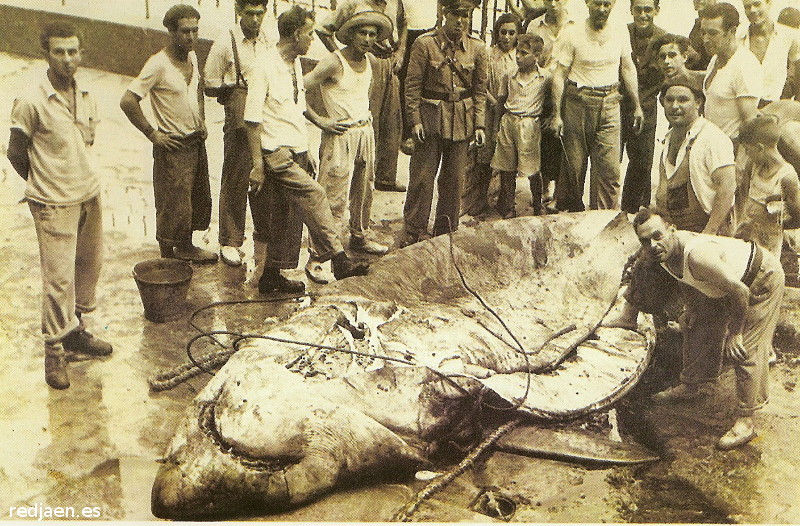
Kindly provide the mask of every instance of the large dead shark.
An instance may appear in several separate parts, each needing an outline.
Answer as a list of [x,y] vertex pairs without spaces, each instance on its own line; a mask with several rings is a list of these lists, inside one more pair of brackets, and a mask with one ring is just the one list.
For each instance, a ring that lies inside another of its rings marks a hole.
[[368,480],[406,477],[427,464],[432,443],[479,430],[470,417],[489,395],[521,412],[543,418],[566,419],[604,408],[626,394],[648,365],[654,337],[648,321],[637,331],[596,327],[617,293],[623,265],[639,243],[624,216],[604,211],[488,223],[430,240],[390,254],[372,267],[369,276],[333,283],[310,305],[264,333],[270,340],[254,340],[233,355],[190,405],[170,445],[152,490],[152,511],[159,518],[187,519],[267,513],[303,504],[340,485]]

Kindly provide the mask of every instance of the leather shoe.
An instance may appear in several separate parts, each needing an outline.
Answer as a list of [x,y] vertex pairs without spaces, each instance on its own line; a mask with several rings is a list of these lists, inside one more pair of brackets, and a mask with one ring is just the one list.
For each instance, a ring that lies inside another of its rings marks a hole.
[[332,262],[332,267],[333,273],[336,279],[339,280],[355,276],[363,276],[368,273],[369,265],[368,263],[354,260],[348,257],[344,252],[340,252],[333,257]]
[[215,263],[218,259],[217,254],[192,245],[185,247],[175,247],[174,252],[174,258],[195,263]]
[[223,262],[230,266],[240,266],[242,262],[241,253],[237,247],[229,246],[220,246],[220,256]]
[[301,281],[290,280],[277,271],[270,272],[270,268],[265,270],[258,282],[258,289],[261,294],[267,294],[275,292],[295,294],[302,294],[305,290],[305,284]]
[[692,400],[704,397],[708,394],[698,386],[693,386],[691,387],[687,384],[682,383],[676,386],[671,387],[655,394],[651,397],[654,402],[663,402],[686,401]]
[[747,443],[757,436],[751,419],[738,419],[732,428],[721,437],[717,443],[717,447],[722,450],[729,450],[737,448]]
[[352,250],[373,255],[383,255],[387,253],[389,249],[389,247],[380,243],[365,238],[351,237],[349,242],[349,246]]
[[71,332],[61,341],[65,350],[95,356],[107,356],[111,354],[113,349],[111,344],[95,337],[87,331],[79,329]]
[[379,191],[400,192],[406,192],[407,188],[406,186],[395,182],[396,183],[375,183],[375,189]]
[[45,379],[47,384],[52,388],[61,390],[66,389],[70,386],[67,370],[67,362],[65,354],[62,349],[61,353],[53,354],[45,353]]

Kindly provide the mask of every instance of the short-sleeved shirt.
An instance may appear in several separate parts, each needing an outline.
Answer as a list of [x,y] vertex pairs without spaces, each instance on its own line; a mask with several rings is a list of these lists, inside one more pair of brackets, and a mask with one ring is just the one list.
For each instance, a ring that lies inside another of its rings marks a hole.
[[507,52],[500,49],[500,47],[495,45],[489,48],[488,53],[489,58],[487,72],[487,92],[496,98],[500,95],[506,76],[515,72],[517,68],[516,57],[516,49],[513,48]]
[[251,72],[257,56],[263,55],[269,46],[273,45],[273,40],[269,37],[263,24],[260,32],[253,38],[246,38],[240,26],[237,22],[228,30],[221,32],[214,41],[207,57],[204,70],[205,87],[220,87],[237,85],[235,58],[233,50],[233,41],[236,41],[236,51],[238,56],[240,68],[245,84]]
[[532,77],[524,81],[518,71],[506,76],[506,81],[501,95],[507,95],[505,110],[510,113],[519,116],[540,116],[543,111],[544,101],[550,89],[551,73],[543,68],[536,68]]
[[684,159],[689,141],[693,141],[689,154],[689,170],[692,187],[698,200],[706,213],[710,214],[716,191],[712,179],[712,175],[718,168],[735,165],[733,145],[731,139],[715,125],[703,117],[699,117],[693,124],[687,133],[679,148],[675,164],[670,163],[667,156],[667,146],[671,132],[668,132],[664,142],[665,146],[661,155],[661,162],[664,168],[667,179],[671,178]]
[[558,37],[565,28],[576,25],[575,19],[565,13],[566,17],[562,26],[557,26],[546,22],[545,15],[536,18],[531,21],[528,26],[526,32],[530,34],[535,34],[539,36],[543,39],[544,43],[541,56],[541,62],[545,67],[549,67],[553,64],[552,57],[553,49]]
[[[775,23],[761,64],[763,68],[763,90],[761,98],[769,101],[780,100],[787,78],[788,65],[795,63],[800,57],[800,41],[797,30]],[[746,30],[740,38],[740,46],[750,50],[750,32]]]
[[609,24],[599,31],[590,28],[588,20],[581,24],[574,24],[563,29],[553,51],[553,59],[563,66],[569,69],[568,79],[580,86],[597,87],[608,86],[619,82],[619,71],[622,58],[631,56],[631,47],[627,29]]
[[717,54],[712,58],[704,79],[703,88],[706,97],[705,108],[705,117],[717,126],[731,138],[737,137],[739,128],[743,121],[738,106],[737,99],[743,97],[750,97],[761,98],[763,87],[763,78],[762,67],[755,55],[748,49],[740,45],[725,65],[717,70],[709,85],[708,79],[715,68],[718,58]]
[[643,109],[655,110],[657,97],[663,83],[663,74],[659,66],[658,49],[655,49],[655,42],[662,36],[666,34],[665,30],[655,25],[651,26],[651,31],[646,35],[640,35],[634,23],[629,23],[628,28],[632,51],[632,56],[637,72],[640,101]]
[[28,150],[30,168],[25,195],[27,199],[44,204],[61,205],[77,204],[97,196],[100,190],[99,179],[91,167],[88,148],[94,141],[95,128],[99,121],[96,102],[90,93],[76,82],[74,86],[76,115],[71,114],[67,101],[53,87],[45,72],[36,86],[23,92],[13,103],[11,117],[11,128],[21,130],[32,142]]
[[288,147],[296,153],[307,151],[308,147],[307,123],[304,113],[307,109],[301,64],[298,56],[292,64],[286,62],[279,53],[276,47],[272,47],[265,53],[264,58],[252,72],[247,95],[244,117],[245,122],[261,123],[261,145],[263,149],[273,151],[281,147]]
[[151,104],[159,129],[165,133],[184,136],[204,129],[199,97],[200,77],[196,55],[194,51],[187,54],[192,66],[192,76],[188,84],[183,74],[168,56],[164,49],[148,58],[137,78],[135,78],[127,89],[141,98],[150,95]]

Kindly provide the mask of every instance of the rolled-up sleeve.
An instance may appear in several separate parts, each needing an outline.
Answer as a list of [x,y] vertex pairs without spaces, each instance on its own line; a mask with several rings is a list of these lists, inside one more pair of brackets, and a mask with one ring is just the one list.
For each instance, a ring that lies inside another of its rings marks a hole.
[[575,54],[575,48],[573,40],[574,36],[574,31],[572,26],[564,28],[562,38],[557,39],[554,45],[552,56],[555,61],[569,70],[573,63]]
[[225,75],[231,61],[230,58],[230,32],[222,32],[213,43],[205,63],[204,72],[205,83],[206,87],[213,88],[223,87],[225,82]]

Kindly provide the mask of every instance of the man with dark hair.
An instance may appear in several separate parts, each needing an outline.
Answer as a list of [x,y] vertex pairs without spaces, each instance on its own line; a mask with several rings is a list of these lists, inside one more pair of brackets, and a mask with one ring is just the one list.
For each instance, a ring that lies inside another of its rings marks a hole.
[[763,74],[762,67],[755,55],[746,46],[740,46],[736,34],[739,23],[739,14],[735,7],[725,1],[707,6],[700,12],[703,43],[706,50],[712,57],[707,69],[703,84],[703,90],[706,98],[705,117],[720,128],[734,140],[742,123],[756,116],[759,102],[763,93]]
[[653,48],[657,56],[657,63],[661,73],[662,85],[685,84],[691,86],[697,90],[702,91],[702,82],[704,73],[687,69],[687,63],[692,52],[689,40],[684,36],[672,34],[665,34],[654,41]]
[[[192,245],[192,230],[207,230],[211,215],[211,197],[205,143],[207,134],[204,122],[202,84],[194,47],[198,40],[199,13],[191,6],[179,4],[170,8],[164,16],[163,25],[168,29],[170,40],[166,47],[148,59],[137,78],[131,83],[121,99],[120,106],[132,124],[153,143],[153,183],[156,212],[156,237],[160,247],[161,257],[181,259],[200,263],[217,261],[217,254]],[[151,125],[142,111],[140,101],[149,94],[157,128]]]
[[462,188],[467,169],[469,141],[474,138],[476,145],[483,146],[485,139],[485,113],[487,62],[486,48],[483,42],[468,35],[472,14],[478,0],[448,0],[443,2],[444,18],[443,26],[417,39],[413,44],[407,72],[405,97],[407,111],[416,145],[410,160],[409,186],[404,207],[404,237],[400,244],[406,246],[418,241],[426,234],[438,171],[438,196],[433,233],[437,235],[455,231],[458,226]]
[[[741,37],[740,44],[752,51],[763,67],[763,91],[759,107],[763,107],[770,102],[780,99],[787,81],[791,87],[791,98],[800,98],[800,68],[797,63],[800,59],[800,40],[795,30],[774,21],[771,14],[772,0],[744,0],[743,4],[746,15],[750,23],[748,30]],[[792,72],[792,77],[788,77],[788,72]]]
[[621,104],[622,131],[621,151],[627,151],[629,160],[623,185],[621,203],[621,209],[630,213],[636,212],[640,206],[646,206],[650,204],[651,177],[657,120],[657,98],[663,79],[658,63],[658,52],[653,43],[667,32],[654,24],[654,18],[659,14],[659,0],[631,0],[630,11],[634,21],[628,24],[633,60],[636,67],[639,92],[639,99],[643,113],[642,127],[637,134],[632,125],[633,108],[628,97],[624,97]]
[[701,29],[701,19],[699,13],[706,7],[715,4],[718,0],[693,0],[694,9],[698,14],[696,18],[688,36],[693,52],[689,57],[687,64],[688,69],[696,71],[705,71],[710,61],[713,54],[709,54],[706,50],[703,44],[703,39]]
[[552,81],[554,116],[551,122],[552,131],[563,137],[567,163],[566,171],[556,187],[559,210],[580,211],[584,209],[583,195],[587,162],[591,160],[590,189],[590,209],[611,209],[617,207],[620,182],[620,136],[621,132],[619,96],[619,84],[622,79],[633,109],[631,124],[635,134],[641,131],[643,114],[639,100],[637,75],[628,36],[609,26],[608,19],[616,0],[585,0],[589,15],[585,22],[566,28],[559,37],[553,56],[557,64]]
[[[272,43],[261,25],[267,8],[268,0],[236,0],[236,9],[239,21],[220,34],[213,43],[205,63],[205,94],[216,99],[224,106],[225,120],[223,127],[223,160],[219,202],[219,233],[220,257],[227,265],[236,266],[241,264],[241,247],[244,240],[244,234],[250,166],[250,156],[247,146],[247,135],[243,117],[247,88],[247,80],[257,58],[263,55]],[[263,243],[256,241],[256,253],[263,252]]]
[[302,292],[305,288],[302,282],[289,280],[279,273],[281,269],[294,268],[298,265],[303,222],[307,226],[320,261],[332,260],[333,274],[337,279],[366,274],[367,265],[354,263],[345,254],[324,188],[311,175],[313,168],[308,156],[307,118],[326,132],[342,133],[346,126],[331,119],[319,116],[306,106],[304,82],[299,57],[307,53],[314,36],[314,13],[294,5],[278,17],[279,40],[276,47],[270,48],[251,74],[244,114],[252,163],[250,175],[252,209],[257,232],[260,224],[275,225],[265,232],[267,258],[259,284],[259,292]]
[[[725,321],[727,335],[724,346],[724,354],[734,367],[738,405],[736,422],[717,442],[719,449],[728,450],[742,446],[755,437],[754,412],[764,406],[768,398],[768,357],[772,348],[772,339],[780,312],[784,288],[784,272],[777,258],[754,243],[732,238],[677,230],[660,216],[643,208],[634,219],[634,227],[644,249],[651,252],[662,268],[674,279],[703,296],[715,299]],[[682,383],[652,396],[658,402],[692,400],[706,395],[707,391],[686,377],[687,368],[707,358],[696,355],[696,349],[687,343],[691,340],[684,340]],[[718,369],[718,364],[711,364],[711,368]]]
[[85,331],[81,315],[95,309],[97,284],[102,266],[102,213],[99,178],[89,163],[88,149],[93,143],[98,117],[95,99],[74,77],[82,58],[81,40],[73,27],[62,22],[45,26],[40,40],[49,66],[34,88],[26,90],[14,100],[11,116],[11,131],[7,153],[11,165],[27,183],[25,197],[32,214],[39,246],[43,290],[42,305],[42,331],[45,343],[45,381],[54,389],[64,389],[70,386],[67,370],[67,351],[102,357],[112,352],[111,345]]

